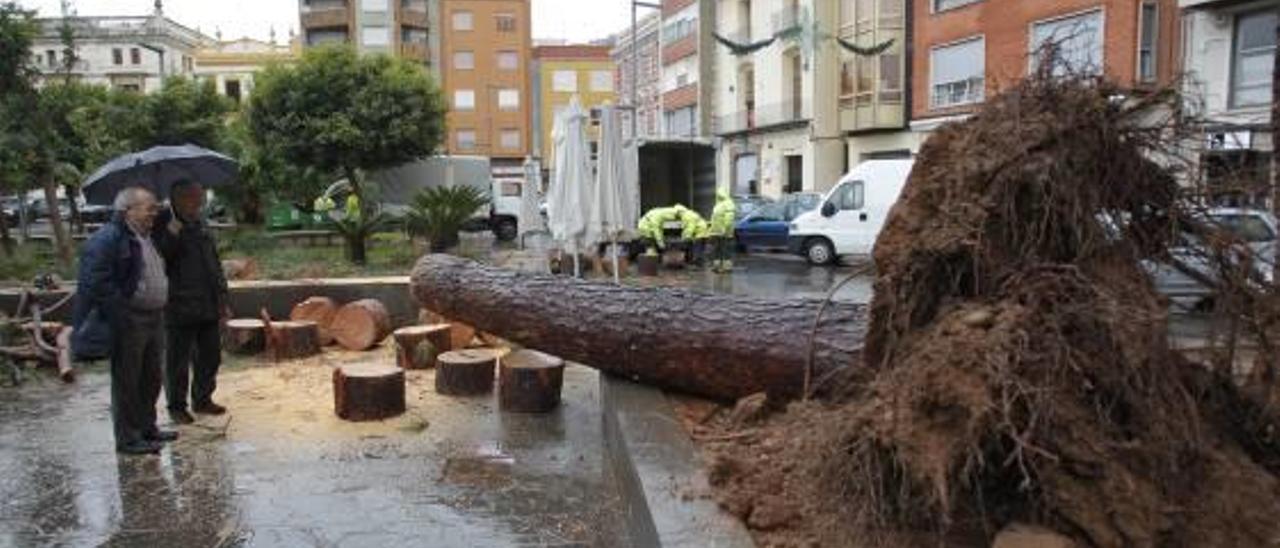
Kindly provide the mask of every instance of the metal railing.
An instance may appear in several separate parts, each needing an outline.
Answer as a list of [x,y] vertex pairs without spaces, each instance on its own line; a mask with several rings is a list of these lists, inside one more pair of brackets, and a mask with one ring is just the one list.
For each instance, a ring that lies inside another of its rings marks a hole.
[[715,133],[720,134],[734,133],[804,121],[806,120],[803,113],[803,102],[799,100],[790,100],[782,102],[741,110],[716,118],[715,123]]

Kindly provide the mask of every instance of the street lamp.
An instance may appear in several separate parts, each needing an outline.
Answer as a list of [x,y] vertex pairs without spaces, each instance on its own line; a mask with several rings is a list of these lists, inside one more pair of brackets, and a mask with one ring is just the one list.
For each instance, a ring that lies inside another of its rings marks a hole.
[[661,9],[662,5],[658,3],[639,0],[631,0],[631,17],[632,21],[631,34],[632,64],[631,107],[632,111],[631,118],[632,131],[631,135],[633,140],[638,139],[638,118],[639,114],[638,95],[639,60],[638,27],[637,13],[639,8]]

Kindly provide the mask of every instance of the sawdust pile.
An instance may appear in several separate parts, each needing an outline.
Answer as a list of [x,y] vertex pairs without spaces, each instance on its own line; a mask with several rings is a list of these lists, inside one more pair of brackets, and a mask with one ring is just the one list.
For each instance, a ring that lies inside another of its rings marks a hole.
[[[800,543],[866,545],[986,543],[1005,525],[1017,522],[1042,524],[1088,546],[1280,546],[1280,495],[1274,446],[1265,440],[1266,414],[1248,405],[1233,386],[1168,350],[1166,313],[1138,261],[1163,254],[1180,194],[1168,170],[1151,161],[1166,137],[1148,128],[1158,100],[1142,106],[1114,99],[1117,91],[1097,82],[1034,77],[989,102],[971,120],[940,129],[923,147],[908,183],[875,247],[877,276],[864,364],[874,375],[837,405],[807,410],[808,426],[783,418],[789,440],[761,462],[759,456],[781,432],[767,432],[721,450],[740,472],[716,478],[725,507],[747,517],[765,497],[791,498],[812,515],[791,516],[790,522],[823,529]],[[785,479],[763,491],[752,487],[781,474]]]

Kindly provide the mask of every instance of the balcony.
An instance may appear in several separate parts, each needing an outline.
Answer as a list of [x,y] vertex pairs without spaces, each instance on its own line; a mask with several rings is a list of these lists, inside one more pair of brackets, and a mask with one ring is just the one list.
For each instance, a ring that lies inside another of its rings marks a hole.
[[305,4],[301,12],[301,24],[303,28],[347,27],[349,20],[349,12],[345,2],[312,2],[309,9]]
[[741,110],[715,119],[715,134],[723,135],[761,130],[782,129],[794,125],[801,124],[807,121],[803,114],[803,102],[798,100],[791,100],[778,103]]
[[302,3],[301,12],[305,14],[309,13],[338,10],[345,11],[348,7],[348,2],[345,0],[307,0]]
[[410,60],[422,62],[426,62],[430,59],[428,45],[421,43],[402,43],[400,47],[400,53],[401,57]]
[[695,84],[689,84],[664,93],[661,101],[665,110],[675,110],[695,105],[698,103],[698,86]]
[[698,44],[696,35],[690,35],[664,46],[662,53],[662,61],[664,66],[668,65],[696,54]]

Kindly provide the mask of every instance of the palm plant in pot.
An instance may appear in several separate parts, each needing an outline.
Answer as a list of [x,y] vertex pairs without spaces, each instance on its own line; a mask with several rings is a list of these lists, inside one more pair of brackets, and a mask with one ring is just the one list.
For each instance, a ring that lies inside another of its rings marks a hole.
[[414,197],[407,219],[408,230],[413,235],[428,238],[430,252],[443,252],[458,245],[460,229],[482,208],[489,204],[488,195],[472,186],[439,186],[424,190]]

